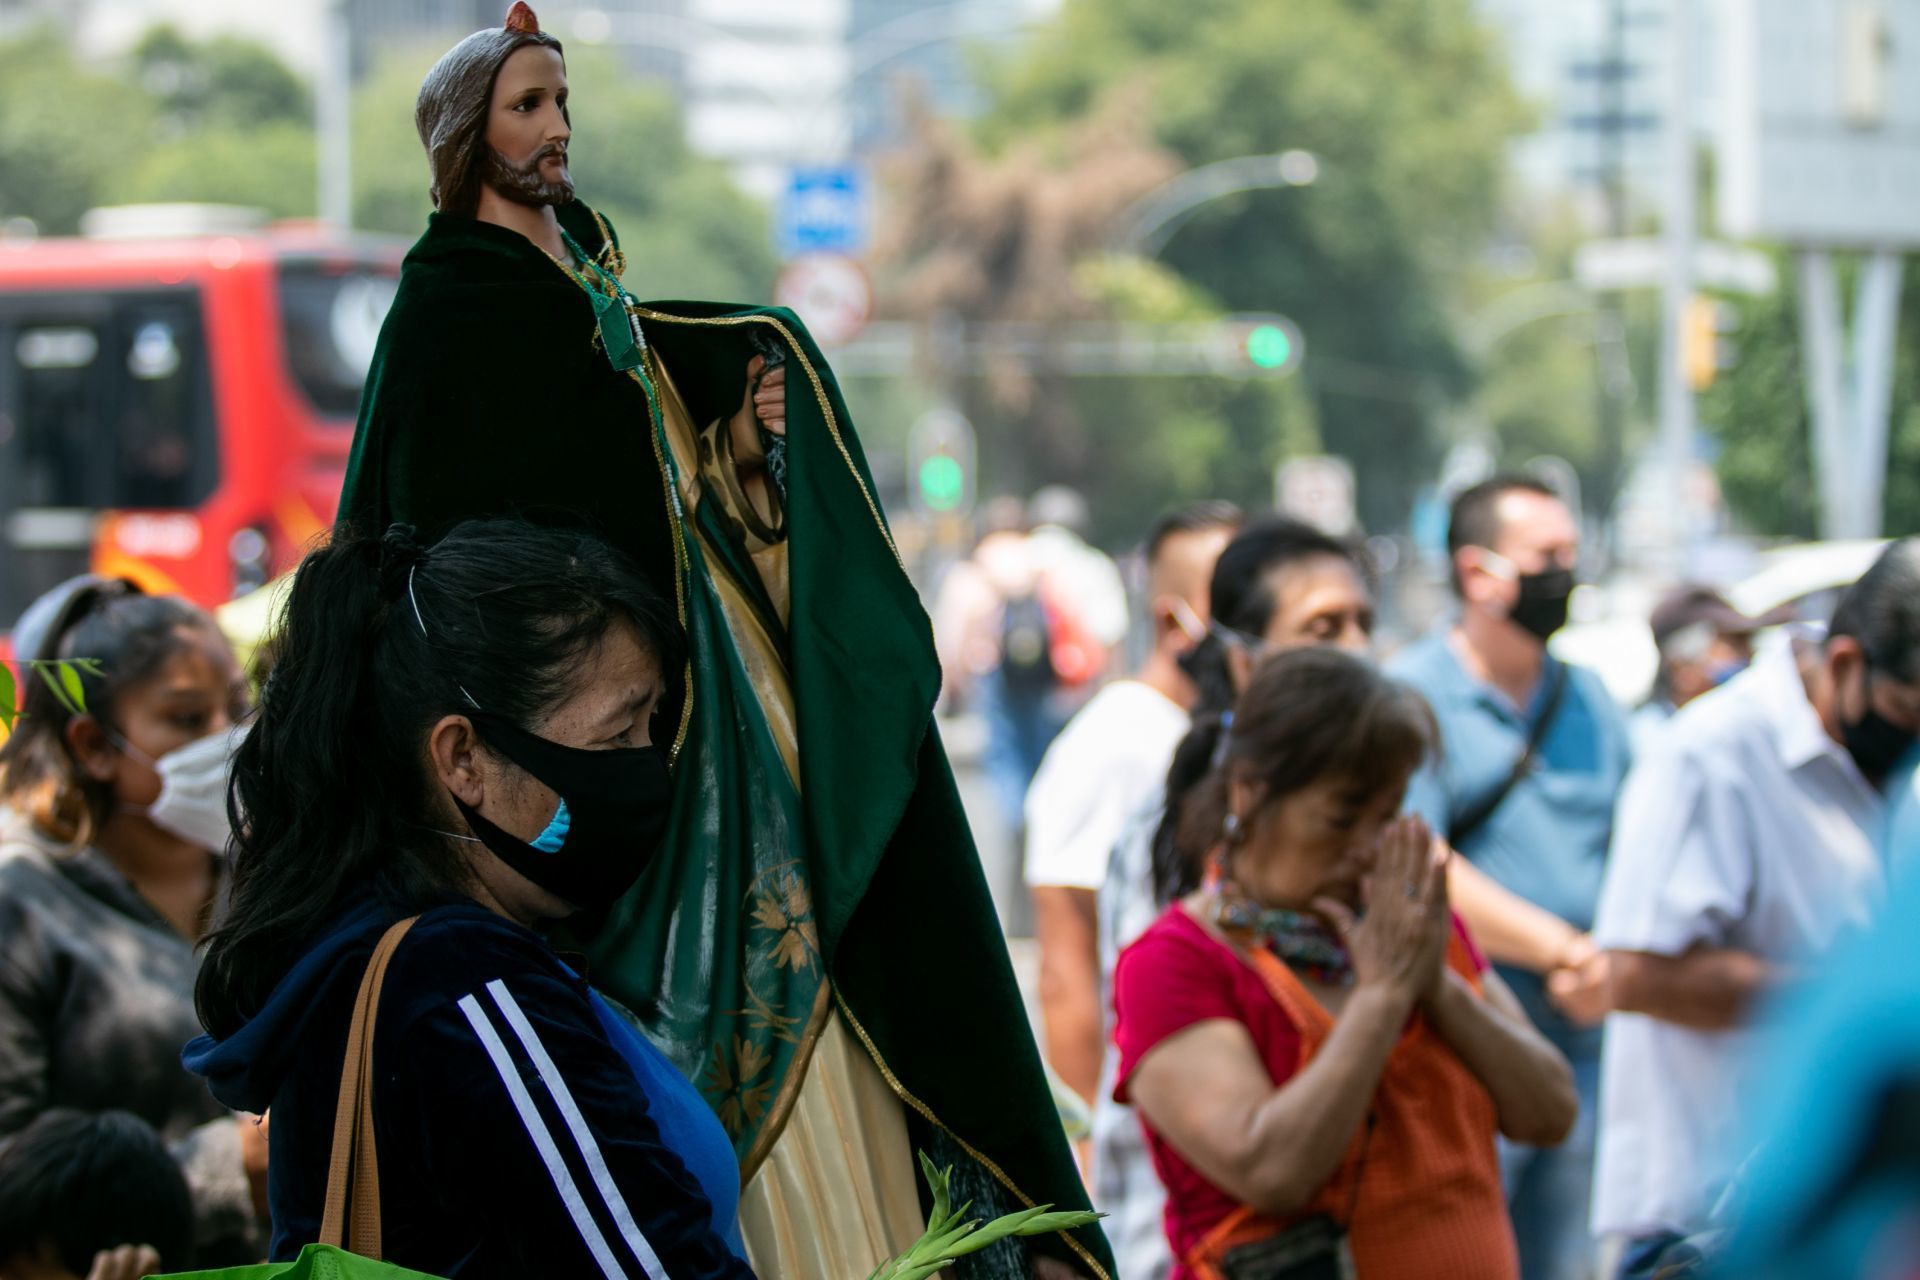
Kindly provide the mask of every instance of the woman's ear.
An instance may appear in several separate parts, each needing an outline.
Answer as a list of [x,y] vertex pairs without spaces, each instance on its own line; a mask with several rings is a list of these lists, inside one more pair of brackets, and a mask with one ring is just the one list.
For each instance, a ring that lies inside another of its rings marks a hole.
[[78,715],[70,720],[64,730],[64,740],[75,761],[88,778],[97,783],[111,784],[117,776],[121,755],[97,719],[91,715]]
[[1229,814],[1238,816],[1243,830],[1250,825],[1264,794],[1264,788],[1257,784],[1243,779],[1234,779],[1229,782],[1227,790],[1228,808]]
[[485,786],[478,759],[480,740],[470,721],[465,716],[449,715],[437,722],[429,732],[428,749],[432,769],[439,782],[470,808],[478,809],[484,800]]

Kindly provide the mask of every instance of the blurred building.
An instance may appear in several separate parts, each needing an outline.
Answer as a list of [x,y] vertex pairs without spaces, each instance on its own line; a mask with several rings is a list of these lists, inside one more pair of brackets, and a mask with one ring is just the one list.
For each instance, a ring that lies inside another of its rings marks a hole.
[[[696,41],[687,29],[686,14],[691,0],[600,0],[596,3],[576,3],[571,0],[549,0],[534,5],[542,26],[566,44],[607,44],[619,49],[635,73],[664,80],[678,90],[684,89],[686,57]],[[340,0],[347,11],[355,77],[363,74],[382,52],[398,48],[444,48],[473,31],[502,24],[510,0]]]
[[701,28],[705,45],[690,60],[686,84],[689,142],[698,150],[733,162],[745,187],[766,197],[777,192],[790,165],[834,161],[876,150],[901,138],[900,107],[909,79],[940,113],[965,117],[979,110],[980,96],[969,58],[978,45],[1004,44],[1058,7],[1059,0],[688,0],[688,17]]
[[[1569,195],[1594,230],[1630,229],[1655,209],[1663,170],[1662,125],[1669,91],[1668,16],[1673,0],[1477,0],[1482,16],[1503,41],[1516,87],[1537,111],[1538,128],[1515,145],[1514,176],[1527,194],[1544,200]],[[1700,57],[1694,69],[1696,120],[1704,136],[1715,120],[1713,5],[1709,0],[1684,0],[1696,6]]]
[[904,93],[917,92],[943,116],[966,118],[976,114],[984,104],[973,62],[984,46],[1008,45],[1025,29],[1053,15],[1061,0],[975,0],[961,5],[948,0],[850,0],[848,38],[853,51],[848,98],[850,141],[855,153],[873,152],[902,140],[900,106]]
[[[1061,0],[540,0],[535,5],[543,27],[571,46],[602,45],[617,49],[635,73],[664,81],[685,107],[688,140],[696,150],[731,163],[745,188],[769,198],[780,190],[791,165],[837,161],[882,148],[901,139],[900,107],[909,81],[941,114],[966,117],[982,106],[973,60],[983,47],[1006,45],[1057,9]],[[330,15],[337,12],[347,21],[352,73],[357,80],[386,52],[443,49],[470,32],[502,22],[509,0],[186,0],[0,0],[0,34],[48,21],[69,32],[88,56],[110,57],[125,51],[153,26],[168,23],[193,38],[230,34],[258,40],[311,80],[321,72]]]

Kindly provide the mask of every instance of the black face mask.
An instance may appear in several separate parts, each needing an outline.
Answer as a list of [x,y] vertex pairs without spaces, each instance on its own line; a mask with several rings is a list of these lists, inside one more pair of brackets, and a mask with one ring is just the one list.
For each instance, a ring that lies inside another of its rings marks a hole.
[[1859,720],[1842,723],[1843,743],[1863,775],[1877,785],[1889,774],[1916,742],[1916,734],[1884,718],[1871,704],[1871,674],[1864,689],[1869,702]]
[[522,876],[587,913],[603,912],[624,894],[652,861],[664,834],[670,813],[671,786],[664,753],[657,747],[592,751],[553,743],[493,714],[476,712],[468,715],[483,740],[560,796],[560,806],[546,830],[531,843],[508,833],[454,797],[456,805],[479,840]]
[[1518,597],[1507,615],[1512,622],[1544,643],[1568,622],[1571,595],[1576,581],[1571,569],[1556,567],[1537,573],[1520,575],[1517,579]]

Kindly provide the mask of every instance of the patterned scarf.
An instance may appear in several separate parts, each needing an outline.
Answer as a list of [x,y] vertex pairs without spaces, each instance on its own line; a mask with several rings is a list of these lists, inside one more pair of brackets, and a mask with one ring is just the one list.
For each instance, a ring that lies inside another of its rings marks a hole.
[[1214,894],[1214,922],[1221,931],[1233,936],[1247,937],[1271,950],[1278,958],[1308,978],[1329,986],[1351,986],[1354,980],[1351,957],[1342,939],[1316,914],[1285,908],[1263,907],[1231,888]]

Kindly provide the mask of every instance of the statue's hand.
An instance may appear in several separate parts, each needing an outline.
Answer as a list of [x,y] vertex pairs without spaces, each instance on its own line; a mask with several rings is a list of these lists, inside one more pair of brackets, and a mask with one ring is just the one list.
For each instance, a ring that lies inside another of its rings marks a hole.
[[764,448],[758,432],[761,426],[774,435],[783,436],[786,430],[785,407],[786,368],[783,364],[763,374],[767,361],[756,355],[747,366],[748,384],[741,406],[731,421],[733,450],[736,463],[743,467],[754,467],[764,461]]

